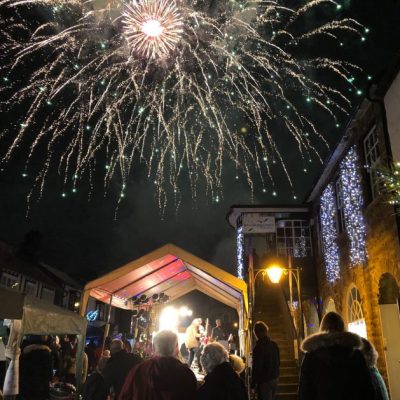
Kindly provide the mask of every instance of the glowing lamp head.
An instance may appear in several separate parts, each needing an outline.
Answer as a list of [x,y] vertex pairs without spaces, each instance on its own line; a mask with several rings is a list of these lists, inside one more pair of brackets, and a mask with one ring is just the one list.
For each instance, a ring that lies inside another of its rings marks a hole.
[[164,29],[164,28],[161,24],[157,19],[149,19],[142,24],[141,29],[144,34],[151,38],[155,38],[159,36],[163,33]]
[[273,284],[278,284],[280,281],[284,272],[284,269],[281,267],[277,265],[274,265],[266,269],[266,273]]

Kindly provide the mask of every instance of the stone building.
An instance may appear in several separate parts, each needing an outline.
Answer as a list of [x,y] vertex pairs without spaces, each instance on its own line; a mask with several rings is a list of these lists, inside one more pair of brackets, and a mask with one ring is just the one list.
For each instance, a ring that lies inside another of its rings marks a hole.
[[350,122],[342,139],[334,151],[308,198],[314,223],[314,243],[319,293],[322,303],[322,314],[334,309],[344,317],[348,329],[368,338],[375,346],[379,353],[379,367],[388,381],[392,399],[400,399],[400,329],[399,306],[400,263],[399,218],[394,207],[388,204],[382,196],[382,183],[379,178],[378,170],[400,160],[400,64],[397,64],[375,83],[371,85],[367,96]]

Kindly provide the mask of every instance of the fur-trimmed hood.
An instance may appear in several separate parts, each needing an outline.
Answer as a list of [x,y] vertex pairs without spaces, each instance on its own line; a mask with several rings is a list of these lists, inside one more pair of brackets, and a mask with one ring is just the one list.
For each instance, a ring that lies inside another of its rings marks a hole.
[[306,353],[314,351],[323,348],[336,347],[334,346],[342,347],[346,347],[356,349],[362,349],[362,342],[361,338],[357,335],[353,333],[349,332],[319,332],[308,337],[302,342],[301,346],[301,350]]
[[23,350],[23,354],[25,355],[30,353],[30,352],[39,350],[51,352],[51,350],[48,346],[40,344],[33,344],[26,346]]

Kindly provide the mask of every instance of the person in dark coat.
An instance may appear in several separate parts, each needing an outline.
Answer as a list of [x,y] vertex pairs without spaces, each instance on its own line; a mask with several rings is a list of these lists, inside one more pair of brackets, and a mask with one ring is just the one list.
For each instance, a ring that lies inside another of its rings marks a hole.
[[382,376],[377,368],[377,364],[378,354],[373,345],[366,339],[362,337],[362,341],[363,345],[362,348],[362,352],[366,361],[367,366],[370,372],[374,389],[375,395],[376,400],[389,400],[388,392],[384,381]]
[[108,362],[109,358],[105,357],[101,357],[99,361],[94,372],[90,374],[85,383],[83,387],[82,396],[83,400],[107,400],[109,389],[105,381],[103,376],[103,372]]
[[301,348],[305,355],[301,368],[299,387],[299,400],[375,400],[371,377],[363,355],[360,350],[362,346],[361,338],[354,333],[346,332],[343,319],[337,313],[329,312],[323,319],[320,326],[320,332],[310,336],[303,341]]
[[204,370],[207,374],[204,380],[204,384],[199,388],[198,395],[198,400],[247,400],[248,398],[245,386],[243,382],[233,368],[229,362],[229,355],[226,349],[220,344],[216,342],[208,344],[205,348],[201,357],[201,362]]
[[45,338],[38,336],[31,336],[29,343],[23,348],[20,360],[20,394],[24,400],[42,400],[48,398],[49,394],[50,384],[53,374],[53,370],[51,349],[43,343]]
[[106,366],[104,370],[103,375],[106,385],[110,388],[112,387],[115,394],[115,398],[118,399],[119,395],[129,371],[135,366],[141,362],[141,358],[135,354],[129,354],[125,351],[124,346],[122,341],[118,339],[114,339],[111,343],[110,348],[111,357]]
[[126,380],[120,395],[119,400],[196,400],[196,392],[197,386],[196,377],[187,364],[183,363],[179,360],[179,356],[178,339],[176,334],[170,331],[165,330],[158,333],[154,338],[154,348],[156,356],[136,366],[129,374]]
[[252,387],[256,389],[259,400],[274,400],[279,378],[280,358],[279,348],[276,343],[271,340],[268,336],[268,327],[264,322],[258,321],[254,327],[254,333],[257,338],[257,342],[254,348],[253,353],[252,378]]

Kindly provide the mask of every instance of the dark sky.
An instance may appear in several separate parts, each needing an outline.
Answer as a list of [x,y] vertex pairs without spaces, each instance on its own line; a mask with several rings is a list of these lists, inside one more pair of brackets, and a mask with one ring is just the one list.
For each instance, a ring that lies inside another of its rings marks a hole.
[[[235,271],[235,233],[225,220],[230,205],[244,203],[275,203],[286,204],[294,202],[286,181],[278,173],[276,178],[277,196],[272,198],[271,192],[264,194],[257,186],[253,198],[244,183],[228,178],[224,181],[224,196],[218,204],[200,194],[196,204],[188,197],[184,198],[178,210],[171,206],[162,217],[155,198],[153,186],[141,172],[131,178],[126,195],[117,212],[115,198],[119,191],[111,189],[105,197],[101,186],[95,189],[94,196],[89,201],[87,194],[82,192],[63,198],[60,190],[62,178],[55,173],[50,178],[43,197],[39,202],[32,202],[28,217],[26,198],[33,181],[33,177],[22,178],[23,160],[17,159],[0,173],[0,240],[17,245],[21,242],[26,232],[34,229],[40,231],[44,236],[43,260],[54,266],[86,279],[119,266],[167,243],[171,242],[230,271]],[[393,61],[400,48],[400,2],[396,0],[346,0],[341,2],[343,14],[356,18],[370,29],[367,42],[355,40],[344,43],[351,59],[363,67],[366,76],[378,74]],[[290,151],[290,145],[285,157],[290,159],[290,173],[294,181],[298,202],[304,199],[321,170],[321,164],[314,160],[307,173],[302,172],[302,165],[296,153]],[[325,131],[329,142],[336,143],[344,131]],[[358,86],[365,89],[368,82],[365,78]],[[330,152],[326,148],[321,155],[324,160]],[[363,98],[354,95],[355,105]]]

